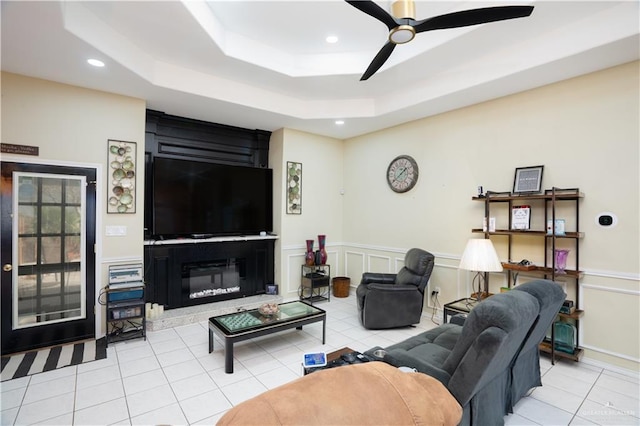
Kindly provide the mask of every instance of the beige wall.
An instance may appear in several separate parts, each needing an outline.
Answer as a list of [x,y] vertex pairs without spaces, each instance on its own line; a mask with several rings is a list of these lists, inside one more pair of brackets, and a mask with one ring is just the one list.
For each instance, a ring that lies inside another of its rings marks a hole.
[[[478,185],[494,191],[508,191],[512,188],[514,169],[521,166],[545,164],[543,186],[578,187],[586,194],[581,206],[581,226],[586,235],[581,244],[581,269],[585,270],[581,306],[586,310],[581,329],[581,342],[587,348],[586,359],[638,370],[640,357],[639,302],[640,253],[639,248],[640,199],[639,154],[638,61],[578,78],[343,141],[286,129],[275,131],[271,138],[270,167],[274,169],[275,203],[274,227],[277,234],[276,281],[285,297],[296,297],[305,241],[326,233],[332,275],[348,275],[355,287],[363,270],[396,271],[401,267],[405,250],[417,245],[435,253],[437,262],[430,285],[442,287],[441,303],[468,294],[470,275],[457,269],[460,256],[472,228],[481,226],[483,204],[471,201]],[[128,140],[138,142],[138,171],[143,171],[145,101],[2,73],[2,142],[40,146],[40,157],[25,160],[48,160],[100,166],[100,277],[103,282],[106,268],[111,263],[142,259],[142,197],[138,198],[136,215],[106,215],[104,204],[106,185],[106,139]],[[396,194],[389,190],[384,177],[389,161],[400,154],[411,154],[420,164],[420,178],[415,188],[407,194]],[[303,163],[303,215],[285,215],[283,173],[287,160]],[[616,213],[620,221],[615,228],[605,229],[595,225],[595,216],[604,210]],[[129,231],[126,237],[104,237],[104,226],[125,225]],[[540,261],[542,254],[525,241],[516,255]],[[493,274],[492,289],[500,285],[504,274]],[[142,173],[138,173],[138,193],[142,193]],[[505,257],[503,244],[495,240],[501,255]]]
[[[466,296],[471,275],[456,268],[467,239],[475,236],[469,230],[482,226],[483,204],[471,200],[480,184],[491,191],[511,191],[516,167],[544,165],[543,187],[578,187],[586,194],[580,209],[581,229],[586,235],[580,244],[580,267],[587,272],[582,282],[581,306],[586,311],[581,329],[581,342],[587,348],[586,357],[637,370],[640,357],[639,300],[640,225],[638,67],[637,62],[417,121],[346,141],[344,179],[344,242],[345,258],[353,277],[358,277],[362,270],[396,270],[401,265],[402,253],[412,246],[422,247],[436,254],[437,265],[429,285],[442,287],[441,303]],[[388,189],[384,176],[389,162],[399,154],[411,154],[421,167],[417,186],[407,194],[397,194]],[[535,238],[520,239],[513,257],[543,262],[544,251]],[[610,230],[598,226],[594,220],[600,212],[613,212],[618,216],[619,224]],[[505,238],[493,237],[501,258],[506,260]],[[494,292],[504,283],[505,274],[494,274],[491,281]],[[575,287],[568,282],[568,298],[575,299]],[[559,217],[570,217],[568,212],[562,212]]]
[[[286,129],[273,133],[271,167],[282,171],[286,160],[303,162],[303,215],[295,216],[283,215],[276,227],[281,236],[277,278],[286,297],[295,297],[304,248],[303,240],[322,231],[328,234],[333,275],[349,275],[353,291],[363,271],[395,272],[402,267],[405,250],[417,245],[436,254],[436,265],[429,287],[442,287],[439,305],[470,294],[471,274],[456,268],[467,240],[475,236],[470,229],[481,227],[484,205],[471,200],[480,185],[491,191],[511,191],[516,167],[544,165],[543,187],[579,187],[586,197],[580,204],[581,230],[587,235],[580,243],[580,268],[587,273],[581,283],[580,305],[586,312],[580,327],[581,345],[586,348],[585,360],[638,371],[640,367],[640,283],[640,211],[638,72],[637,62],[599,72],[340,142]],[[400,153],[414,156],[420,167],[420,178],[414,190],[398,195],[389,189],[384,176],[389,162]],[[541,239],[521,238],[517,240],[512,258],[544,262],[544,251]],[[619,218],[618,226],[606,230],[595,223],[600,212],[614,212]],[[506,284],[506,274],[492,274],[492,291]],[[502,259],[507,260],[505,239],[493,238]],[[568,280],[565,285],[570,299],[575,299],[575,284]],[[558,216],[573,222],[571,210],[561,209]],[[506,212],[498,215],[498,226],[507,222]],[[284,181],[276,181],[277,189],[284,194]],[[519,282],[535,278],[520,275]],[[434,301],[427,300],[428,307],[434,307]],[[326,200],[332,209],[323,208]]]
[[[343,198],[341,194],[343,178],[343,141],[289,129],[283,129],[273,133],[270,142],[270,167],[274,169],[275,194],[274,199],[274,231],[279,235],[276,265],[276,281],[280,286],[280,292],[285,297],[297,297],[301,279],[301,266],[304,262],[305,240],[314,239],[314,250],[318,249],[317,235],[325,233],[327,240],[328,263],[332,269],[332,277],[342,272],[341,240],[343,233]],[[286,197],[285,170],[287,161],[302,163],[302,215],[286,214]]]
[[[70,86],[8,73],[2,73],[1,138],[3,143],[39,146],[39,157],[8,155],[2,155],[2,161],[13,161],[76,165],[85,167],[98,168],[98,180],[97,195],[98,199],[97,236],[98,248],[96,294],[105,286],[108,266],[112,264],[135,262],[142,262],[143,218],[144,155],[145,105],[143,100]],[[137,194],[135,214],[106,214],[107,172],[107,143],[109,139],[137,142]],[[128,235],[121,237],[105,237],[105,226],[126,226]],[[99,312],[96,325],[98,335],[104,334],[102,312]]]

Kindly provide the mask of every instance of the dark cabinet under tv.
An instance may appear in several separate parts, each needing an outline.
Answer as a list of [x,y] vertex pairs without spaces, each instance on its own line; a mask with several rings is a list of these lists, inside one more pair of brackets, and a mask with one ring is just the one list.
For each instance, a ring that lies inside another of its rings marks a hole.
[[167,309],[171,309],[244,297],[265,293],[267,284],[274,284],[274,254],[275,236],[261,236],[233,237],[220,237],[205,239],[182,239],[145,242],[145,268],[147,301],[162,305]]

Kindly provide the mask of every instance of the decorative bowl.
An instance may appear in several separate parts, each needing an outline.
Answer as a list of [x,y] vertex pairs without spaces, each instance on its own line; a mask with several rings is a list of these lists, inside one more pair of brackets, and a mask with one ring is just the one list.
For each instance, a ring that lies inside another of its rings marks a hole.
[[270,318],[273,317],[277,315],[279,311],[279,306],[275,303],[265,303],[258,308],[258,311],[262,316]]

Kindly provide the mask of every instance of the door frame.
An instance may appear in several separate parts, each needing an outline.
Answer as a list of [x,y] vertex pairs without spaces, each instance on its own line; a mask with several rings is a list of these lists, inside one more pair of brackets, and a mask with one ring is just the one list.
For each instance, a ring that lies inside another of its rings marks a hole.
[[100,291],[103,286],[102,272],[103,264],[102,252],[103,238],[103,214],[106,212],[104,202],[104,169],[102,164],[96,163],[71,162],[58,160],[54,160],[37,157],[33,158],[9,154],[3,154],[1,158],[2,162],[12,162],[36,165],[72,167],[82,168],[95,169],[96,173],[96,211],[95,224],[96,228],[95,237],[95,266],[94,271],[95,293],[94,297],[95,315],[95,321],[94,332],[97,339],[104,335],[102,328],[104,321],[103,310],[99,302]]

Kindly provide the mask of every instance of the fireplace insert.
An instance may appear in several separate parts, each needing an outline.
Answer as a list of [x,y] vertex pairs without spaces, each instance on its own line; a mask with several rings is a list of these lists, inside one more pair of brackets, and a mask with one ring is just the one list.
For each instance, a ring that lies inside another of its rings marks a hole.
[[230,258],[226,259],[220,259],[202,262],[184,263],[182,266],[182,298],[184,305],[195,299],[207,298],[220,299],[228,299],[228,295],[247,293],[248,289],[242,287],[247,285],[246,268],[246,259],[242,258]]

